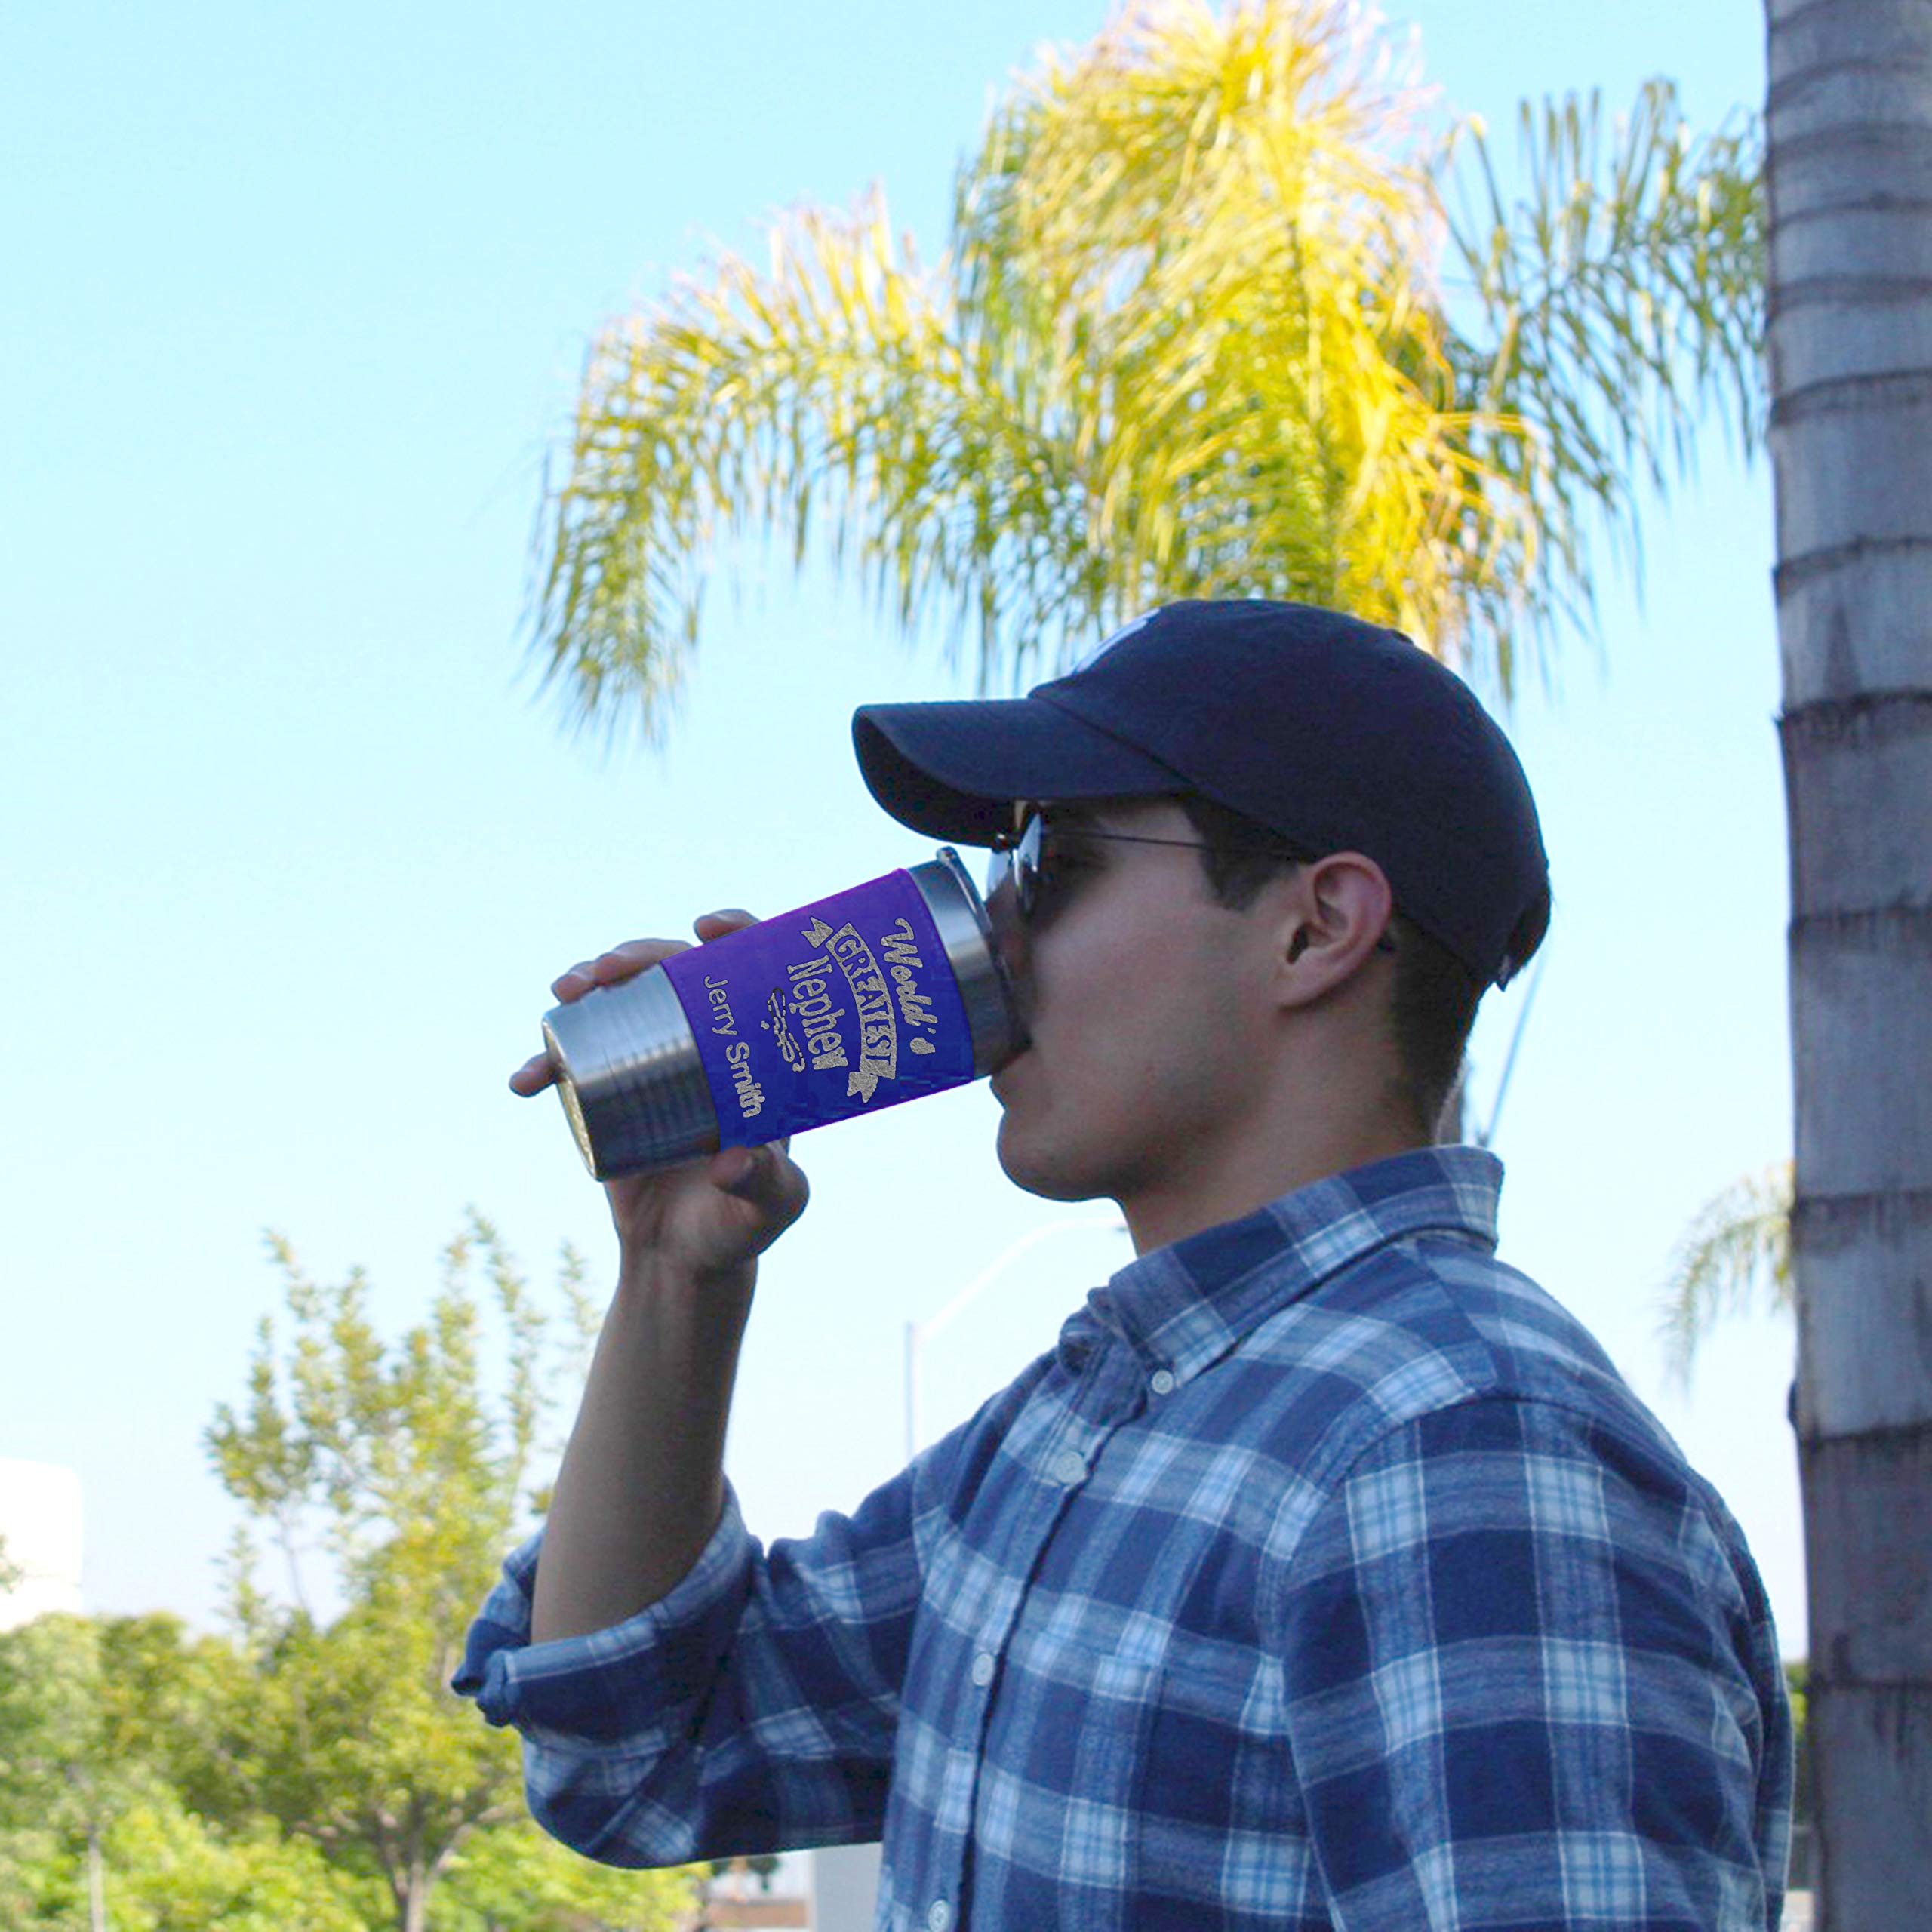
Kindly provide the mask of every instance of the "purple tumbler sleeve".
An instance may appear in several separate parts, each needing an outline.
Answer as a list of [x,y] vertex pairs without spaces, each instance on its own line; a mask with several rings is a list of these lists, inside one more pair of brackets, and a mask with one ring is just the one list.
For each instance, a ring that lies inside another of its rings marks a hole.
[[937,928],[916,882],[901,869],[672,957],[663,964],[696,1040],[717,1115],[720,1145],[756,1145],[967,1082],[974,1077],[974,1048],[968,1015]]

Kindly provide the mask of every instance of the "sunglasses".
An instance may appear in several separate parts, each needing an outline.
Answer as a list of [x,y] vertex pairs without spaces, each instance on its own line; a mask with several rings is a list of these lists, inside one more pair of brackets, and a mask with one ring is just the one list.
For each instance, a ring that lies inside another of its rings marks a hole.
[[[995,835],[986,875],[986,897],[989,901],[996,892],[1010,887],[1015,909],[1022,920],[1031,918],[1054,882],[1054,854],[1048,838],[1054,829],[1041,808],[1026,808],[1017,830]],[[1062,837],[1081,842],[1124,843],[1190,850],[1264,854],[1294,864],[1309,863],[1314,855],[1278,841],[1232,844],[1177,839],[1103,832],[1083,823],[1060,829]]]

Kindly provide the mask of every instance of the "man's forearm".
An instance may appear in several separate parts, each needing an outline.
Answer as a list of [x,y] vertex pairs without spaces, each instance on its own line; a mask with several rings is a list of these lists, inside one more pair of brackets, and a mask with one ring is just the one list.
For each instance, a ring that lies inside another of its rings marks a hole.
[[738,1353],[755,1273],[755,1263],[703,1280],[679,1276],[649,1257],[625,1266],[600,1337],[587,1386],[558,1475],[535,1583],[531,1632],[534,1641],[578,1635],[620,1623],[662,1597],[688,1572],[715,1529],[723,1506],[723,1451]]

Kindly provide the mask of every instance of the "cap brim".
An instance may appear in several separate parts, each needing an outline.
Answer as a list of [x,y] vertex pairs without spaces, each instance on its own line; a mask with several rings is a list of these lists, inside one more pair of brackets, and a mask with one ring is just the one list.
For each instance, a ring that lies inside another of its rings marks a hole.
[[864,780],[878,802],[897,820],[928,835],[966,844],[988,844],[1011,826],[1010,805],[1017,799],[1075,800],[1178,792],[1187,783],[1161,762],[1110,736],[1048,699],[1027,699],[869,706],[855,712],[853,725],[854,747]]

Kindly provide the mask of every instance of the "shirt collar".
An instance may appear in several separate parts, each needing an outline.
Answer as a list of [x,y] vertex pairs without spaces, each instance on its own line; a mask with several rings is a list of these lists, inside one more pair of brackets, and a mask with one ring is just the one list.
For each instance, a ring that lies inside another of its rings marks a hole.
[[1261,1321],[1380,1247],[1425,1230],[1494,1251],[1502,1165],[1491,1154],[1470,1146],[1416,1149],[1315,1182],[1236,1220],[1221,1224],[1135,1260],[1089,1297],[1088,1307],[1068,1325],[1070,1331],[1094,1321],[1121,1337],[1150,1362],[1184,1378],[1224,1354]]

